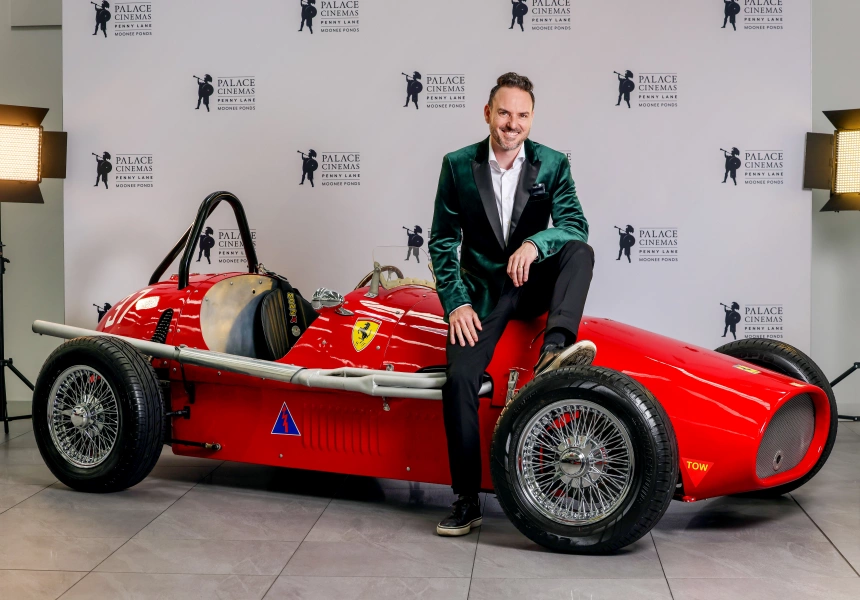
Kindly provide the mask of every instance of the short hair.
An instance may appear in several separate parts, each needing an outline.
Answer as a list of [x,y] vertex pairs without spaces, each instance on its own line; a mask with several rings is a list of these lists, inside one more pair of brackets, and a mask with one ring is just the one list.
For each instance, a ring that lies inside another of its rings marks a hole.
[[513,87],[528,92],[531,98],[534,109],[535,99],[533,91],[533,85],[528,77],[512,72],[508,72],[498,77],[496,85],[491,90],[489,96],[488,104],[492,105],[493,99],[497,91],[503,87]]

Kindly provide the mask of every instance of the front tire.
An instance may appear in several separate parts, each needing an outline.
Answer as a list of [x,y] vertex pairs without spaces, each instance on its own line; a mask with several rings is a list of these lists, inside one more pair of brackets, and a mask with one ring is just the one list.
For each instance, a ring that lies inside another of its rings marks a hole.
[[556,551],[580,554],[607,554],[635,542],[649,531],[664,514],[674,494],[679,466],[674,432],[665,411],[645,387],[625,375],[606,368],[589,366],[563,368],[544,373],[525,386],[505,409],[498,420],[491,447],[491,470],[494,487],[504,512],[522,533],[537,543]]
[[76,490],[90,492],[112,492],[122,490],[137,484],[149,474],[159,457],[163,442],[163,403],[158,379],[150,363],[131,345],[119,339],[98,336],[77,338],[63,343],[48,357],[39,374],[34,391],[32,409],[34,433],[41,454],[50,470],[62,483]]
[[835,443],[838,424],[838,414],[835,397],[826,376],[812,359],[804,353],[789,344],[764,338],[749,338],[732,342],[719,347],[715,351],[763,368],[797,379],[821,388],[828,397],[830,409],[830,424],[827,442],[818,461],[810,471],[802,478],[773,488],[738,494],[736,496],[766,499],[775,498],[799,488],[817,474],[826,462]]

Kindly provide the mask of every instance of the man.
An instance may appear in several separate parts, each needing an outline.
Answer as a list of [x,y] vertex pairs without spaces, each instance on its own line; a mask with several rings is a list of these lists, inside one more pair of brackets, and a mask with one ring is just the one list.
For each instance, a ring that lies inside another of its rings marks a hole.
[[[593,250],[586,244],[588,227],[577,198],[566,156],[528,139],[534,111],[534,96],[529,78],[509,72],[499,77],[483,113],[490,130],[489,138],[445,156],[439,181],[429,245],[439,295],[449,327],[447,350],[447,381],[443,389],[443,410],[454,494],[459,494],[452,513],[437,526],[438,535],[464,535],[482,523],[478,496],[481,480],[481,454],[478,415],[478,392],[483,374],[508,321],[512,318],[530,319],[550,311],[535,375],[564,366],[591,363],[597,348],[590,341],[575,342],[592,274]],[[555,228],[547,228],[551,216]],[[462,243],[460,259],[456,250]]]

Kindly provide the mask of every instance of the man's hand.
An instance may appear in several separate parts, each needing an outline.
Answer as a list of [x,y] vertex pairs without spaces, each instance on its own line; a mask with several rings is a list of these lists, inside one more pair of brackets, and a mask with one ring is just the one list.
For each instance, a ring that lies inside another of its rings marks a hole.
[[449,333],[451,344],[458,343],[465,347],[467,340],[470,346],[474,346],[478,339],[477,331],[482,330],[481,324],[477,314],[470,305],[465,305],[456,309],[449,314]]
[[516,287],[522,286],[528,279],[529,267],[538,257],[537,250],[533,243],[527,241],[511,255],[507,267],[507,273]]

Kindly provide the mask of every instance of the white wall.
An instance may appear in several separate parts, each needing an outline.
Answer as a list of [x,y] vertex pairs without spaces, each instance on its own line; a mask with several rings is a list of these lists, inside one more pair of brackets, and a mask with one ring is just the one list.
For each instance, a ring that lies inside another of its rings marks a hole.
[[[831,380],[860,359],[860,266],[860,212],[818,213],[830,194],[825,191],[814,191],[812,210],[812,329],[811,344],[812,356]],[[856,24],[860,19],[860,4],[855,0],[812,0],[812,103],[814,132],[832,132],[832,126],[822,113],[823,110],[860,108],[860,78],[855,74],[859,52],[856,42]],[[834,388],[842,414],[860,414],[860,373],[856,373]],[[781,239],[778,232],[773,232],[774,243],[792,243]]]
[[[33,378],[56,341],[38,337],[30,332],[30,323],[37,318],[63,320],[63,261],[62,184],[50,179],[42,184],[45,206],[2,205],[2,234],[11,263],[6,279],[6,339],[8,352],[27,375]],[[828,194],[823,191],[813,192],[812,215],[812,355],[831,379],[860,358],[860,267],[855,257],[860,256],[860,212],[818,213]],[[55,28],[10,28],[11,0],[0,0],[0,82],[0,103],[46,106],[51,109],[45,122],[46,129],[62,129],[61,32]],[[812,99],[814,131],[829,132],[831,127],[820,111],[828,109],[860,108],[860,80],[853,71],[858,55],[855,39],[855,23],[860,22],[860,4],[854,0],[812,0]],[[860,413],[860,374],[856,374],[835,388],[842,411]],[[15,381],[9,384],[10,398],[21,400],[28,398],[24,387]],[[792,244],[773,231],[774,244]],[[60,5],[60,0],[50,0],[48,4]]]
[[[37,336],[31,332],[31,324],[36,318],[62,322],[64,317],[63,222],[63,188],[61,180],[45,180],[41,185],[45,205],[1,204],[0,211],[5,255],[10,259],[4,284],[5,308],[6,356],[14,358],[14,364],[33,382],[45,358],[58,343],[56,339]],[[60,0],[0,0],[0,103],[50,108],[43,124],[46,130],[62,130],[62,60],[60,28],[56,25]],[[8,393],[10,400],[30,400],[29,390],[7,369]],[[28,23],[27,27],[11,27],[13,13],[17,23]],[[12,11],[12,4],[22,4]]]

